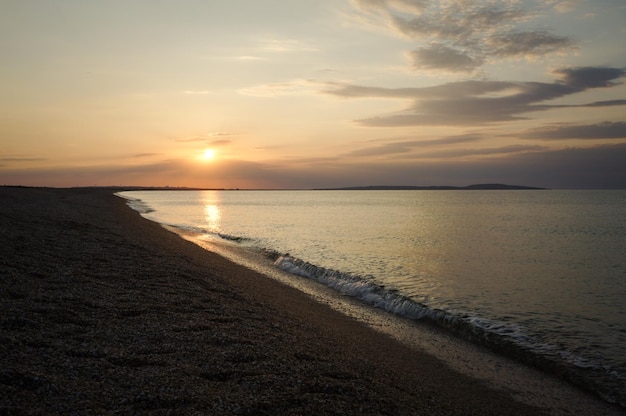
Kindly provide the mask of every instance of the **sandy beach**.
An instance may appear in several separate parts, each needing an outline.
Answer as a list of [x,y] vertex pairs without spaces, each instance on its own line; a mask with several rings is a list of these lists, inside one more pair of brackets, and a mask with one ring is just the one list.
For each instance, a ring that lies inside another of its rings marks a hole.
[[622,410],[581,394],[588,405],[584,410],[576,406],[556,408],[517,399],[514,394],[457,371],[425,351],[408,346],[289,287],[199,247],[145,219],[125,205],[125,201],[106,189],[64,189],[0,187],[0,414],[15,415],[80,414],[335,415],[515,415],[622,414]]

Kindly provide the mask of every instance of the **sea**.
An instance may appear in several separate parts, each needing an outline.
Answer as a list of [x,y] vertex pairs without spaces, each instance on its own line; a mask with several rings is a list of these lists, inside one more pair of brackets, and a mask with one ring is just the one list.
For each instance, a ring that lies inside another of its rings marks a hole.
[[626,191],[620,190],[207,190],[137,190],[118,194],[147,218],[203,241],[258,253],[273,267],[287,272],[295,279],[311,279],[373,308],[379,308],[402,317],[440,327],[459,337],[564,379],[598,395],[605,400],[626,407]]

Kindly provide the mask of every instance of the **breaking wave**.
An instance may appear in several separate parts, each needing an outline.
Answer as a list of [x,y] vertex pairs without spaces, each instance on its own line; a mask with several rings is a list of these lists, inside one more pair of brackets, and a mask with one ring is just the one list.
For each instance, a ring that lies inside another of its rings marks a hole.
[[163,223],[163,224],[173,228],[175,228],[184,232],[188,232],[190,233],[204,235],[236,243],[242,243],[252,241],[254,240],[246,237],[231,235],[226,233],[220,232],[211,231],[207,229],[199,227],[189,226],[190,225],[171,224]]
[[[403,294],[393,288],[377,283],[373,277],[347,273],[318,266],[286,254],[272,250],[264,250],[264,254],[280,269],[289,273],[319,282],[345,295],[359,300],[366,304],[408,319],[429,323],[445,329],[458,336],[474,343],[482,345],[497,353],[511,357],[517,360],[558,376],[586,390],[594,392],[605,400],[626,407],[626,374],[614,367],[598,364],[602,359],[601,352],[595,355],[585,354],[584,358],[557,341],[550,344],[551,334],[539,332],[531,334],[526,327],[503,318],[487,319],[478,313],[446,309],[446,307],[425,301],[420,301]],[[187,224],[181,224],[176,220],[170,221],[157,220],[162,224],[176,229],[183,234],[187,233],[220,240],[228,244],[240,244],[253,247],[255,250],[262,246],[261,240],[229,234]],[[116,194],[126,199],[129,206],[149,218],[154,211],[147,203],[140,199],[128,197],[122,194]]]
[[511,357],[524,363],[554,374],[579,386],[594,392],[608,401],[623,404],[624,399],[623,394],[615,390],[615,385],[624,385],[624,377],[608,367],[597,364],[557,346],[546,343],[526,333],[522,327],[512,323],[495,321],[463,312],[442,310],[417,301],[375,282],[372,278],[360,276],[318,266],[297,258],[268,249],[263,249],[264,255],[273,261],[275,266],[286,272],[319,282],[343,294],[357,299],[369,305],[405,318],[427,322],[443,328],[468,341],[482,345],[495,352]]

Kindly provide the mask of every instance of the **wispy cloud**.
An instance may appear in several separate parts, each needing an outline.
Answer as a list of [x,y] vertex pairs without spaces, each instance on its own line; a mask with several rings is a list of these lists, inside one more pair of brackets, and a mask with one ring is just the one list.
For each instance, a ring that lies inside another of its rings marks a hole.
[[234,133],[224,132],[213,132],[206,135],[209,137],[216,137],[231,136],[235,135]]
[[193,137],[183,138],[175,139],[176,142],[189,143],[198,142],[202,142],[207,141],[207,137],[195,136]]
[[391,154],[403,154],[411,152],[416,149],[419,148],[442,146],[478,141],[482,138],[477,135],[462,135],[460,136],[453,136],[441,139],[429,140],[414,140],[396,141],[359,149],[342,154],[341,156],[381,156]]
[[184,93],[190,95],[205,95],[212,94],[212,91],[208,90],[185,90]]
[[259,41],[261,50],[264,51],[278,53],[303,52],[315,52],[319,51],[319,48],[309,45],[300,40],[294,39],[266,38],[268,39],[262,39]]
[[250,55],[243,55],[239,56],[233,57],[234,60],[243,61],[256,61],[267,60],[267,58],[258,56]]
[[202,142],[213,145],[223,145],[227,144],[231,142],[231,140],[225,139],[217,139],[215,138],[234,136],[234,133],[222,132],[212,132],[205,135],[195,136],[185,138],[181,138],[175,139],[176,142],[187,143],[191,143]]
[[229,144],[233,141],[230,140],[222,139],[218,140],[214,140],[207,143],[210,145],[213,146],[224,146]]
[[[558,78],[551,82],[471,81],[452,82],[436,86],[419,88],[389,88],[371,87],[346,84],[326,84],[329,88],[324,92],[337,96],[350,98],[361,97],[393,98],[413,101],[408,108],[398,113],[357,120],[358,125],[371,126],[454,125],[482,124],[523,119],[526,113],[550,110],[554,108],[569,107],[566,105],[546,104],[548,101],[596,88],[607,88],[618,85],[620,79],[626,76],[626,68],[594,67],[582,68],[563,68],[553,72]],[[609,102],[595,102],[576,106],[624,105],[625,100],[614,100]]]
[[278,55],[301,52],[311,53],[320,51],[318,47],[312,46],[298,39],[283,39],[275,37],[265,37],[267,38],[254,39],[251,43],[248,50],[238,55],[232,55],[224,56],[220,59],[231,61],[255,63],[261,61],[270,61]]
[[522,138],[545,140],[580,139],[626,139],[626,121],[615,122],[605,121],[605,122],[594,124],[582,124],[560,123],[526,130],[518,136]]
[[21,156],[8,155],[2,156],[0,154],[0,168],[4,168],[8,166],[18,164],[32,162],[42,162],[48,160],[44,158],[39,157]]
[[33,162],[45,161],[49,159],[37,157],[19,156],[0,156],[0,162],[14,162],[18,163]]
[[598,101],[582,105],[580,106],[589,107],[602,107],[619,106],[626,105],[626,99],[617,99],[619,100],[614,100]]
[[269,97],[291,95],[300,95],[317,94],[319,89],[319,83],[311,80],[297,79],[295,80],[277,83],[269,83],[245,88],[238,90],[239,94],[254,96],[265,97]]
[[580,4],[580,0],[566,0],[564,1],[559,1],[555,2],[554,9],[560,13],[567,13],[573,11]]
[[[190,169],[187,161],[172,160],[140,165],[120,165],[42,168],[25,170],[21,169],[4,169],[2,179],[8,183],[35,185],[41,184],[41,177],[50,178],[46,186],[74,186],[100,184],[195,186],[218,187],[292,188],[310,188],[381,184],[408,185],[467,185],[497,179],[505,183],[542,186],[553,188],[626,188],[626,176],[623,163],[626,158],[626,143],[555,150],[542,150],[541,146],[505,146],[493,148],[465,149],[438,152],[440,160],[433,164],[424,158],[420,164],[409,158],[390,161],[367,160],[355,165],[345,158],[298,158],[268,162],[255,162],[232,160],[219,161]],[[472,154],[486,158],[463,158]],[[325,163],[324,169],[320,169],[320,163]],[[489,156],[489,163],[484,162]]]
[[459,157],[476,156],[485,156],[511,154],[543,151],[548,150],[548,147],[536,145],[510,145],[506,146],[483,148],[463,148],[444,150],[425,153],[421,153],[416,157],[423,158],[437,158],[450,159]]

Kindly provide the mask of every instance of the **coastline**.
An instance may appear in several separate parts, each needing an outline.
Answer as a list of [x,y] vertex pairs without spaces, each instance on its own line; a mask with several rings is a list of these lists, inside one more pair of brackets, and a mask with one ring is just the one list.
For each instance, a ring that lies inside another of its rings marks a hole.
[[544,407],[515,399],[511,392],[497,390],[472,377],[462,374],[425,351],[412,347],[328,307],[297,290],[208,251],[141,217],[110,191],[92,189],[0,188],[2,222],[1,299],[2,332],[0,378],[0,413],[15,414],[107,413],[236,414],[401,414],[464,415],[621,414],[622,410],[585,396],[588,410]]

